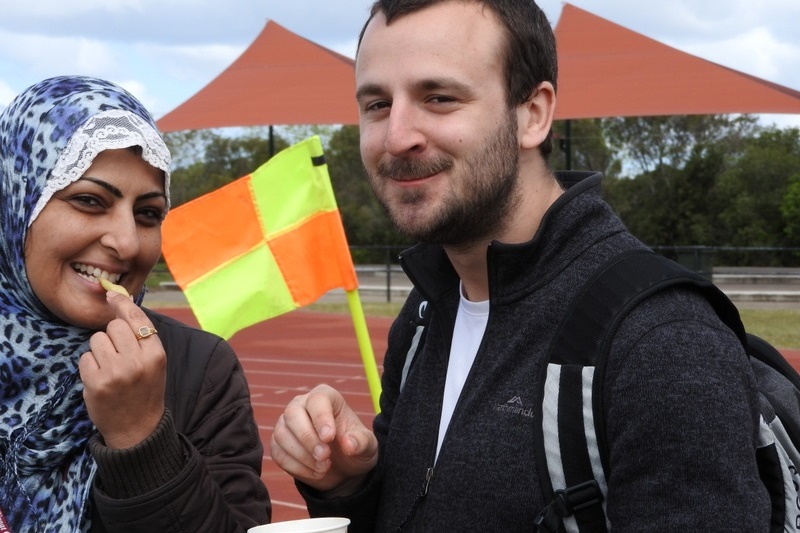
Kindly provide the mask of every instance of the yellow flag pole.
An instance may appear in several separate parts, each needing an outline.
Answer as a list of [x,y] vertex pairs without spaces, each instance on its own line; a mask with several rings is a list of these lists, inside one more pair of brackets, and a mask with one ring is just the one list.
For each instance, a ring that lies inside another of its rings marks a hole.
[[351,291],[345,291],[347,296],[350,310],[366,376],[375,411],[376,413],[380,413],[380,405],[379,401],[381,392],[381,384],[376,362],[373,352],[365,318],[357,288]]

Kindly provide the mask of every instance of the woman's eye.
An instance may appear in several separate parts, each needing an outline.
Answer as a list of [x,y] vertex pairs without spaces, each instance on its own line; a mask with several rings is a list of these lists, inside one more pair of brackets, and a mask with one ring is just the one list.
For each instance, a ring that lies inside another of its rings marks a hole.
[[165,216],[164,211],[160,209],[152,207],[154,208],[143,208],[138,211],[137,216],[143,220],[147,224],[160,224],[163,220]]
[[77,195],[72,197],[72,201],[80,206],[85,207],[91,208],[102,207],[102,202],[97,197],[90,195]]

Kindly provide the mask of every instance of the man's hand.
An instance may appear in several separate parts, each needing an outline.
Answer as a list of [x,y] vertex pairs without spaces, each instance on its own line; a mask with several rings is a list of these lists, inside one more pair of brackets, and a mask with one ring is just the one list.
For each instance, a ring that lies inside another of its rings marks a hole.
[[270,444],[272,458],[280,467],[295,478],[320,491],[335,491],[337,495],[345,495],[356,491],[367,475],[377,464],[378,444],[375,435],[363,424],[338,391],[326,385],[319,385],[307,394],[295,397],[288,405],[275,426]]

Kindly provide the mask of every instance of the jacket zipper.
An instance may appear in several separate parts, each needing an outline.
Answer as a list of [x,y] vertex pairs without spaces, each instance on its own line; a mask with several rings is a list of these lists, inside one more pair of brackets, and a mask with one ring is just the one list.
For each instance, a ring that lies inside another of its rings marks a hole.
[[423,497],[427,495],[434,472],[434,467],[428,467],[426,472],[425,481],[424,485],[423,490],[420,496]]
[[429,466],[426,470],[425,478],[422,489],[417,495],[405,517],[398,526],[396,530],[398,532],[402,531],[402,530],[412,517],[416,511],[419,504],[426,497],[434,474],[434,466]]

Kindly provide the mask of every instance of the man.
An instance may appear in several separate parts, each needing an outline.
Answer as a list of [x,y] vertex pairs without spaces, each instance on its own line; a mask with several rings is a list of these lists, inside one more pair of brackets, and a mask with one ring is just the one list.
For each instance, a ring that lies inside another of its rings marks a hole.
[[[373,188],[400,232],[422,243],[402,254],[402,264],[415,287],[391,330],[382,379],[381,412],[369,431],[335,391],[324,385],[292,401],[276,424],[271,445],[274,461],[296,478],[312,515],[344,515],[353,519],[349,531],[532,531],[537,513],[547,504],[536,470],[534,401],[545,374],[543,356],[578,287],[606,259],[624,250],[645,248],[623,226],[600,196],[600,175],[588,173],[553,174],[547,165],[557,90],[554,35],[542,11],[530,0],[383,0],[376,3],[362,33],[356,64],[362,158]],[[615,335],[604,382],[605,432],[609,445],[607,518],[615,531],[755,531],[767,528],[770,504],[754,459],[759,413],[755,383],[739,341],[700,296],[677,288],[649,298],[630,314]],[[426,307],[431,316],[423,344],[407,369],[407,354],[417,342],[415,318]]]

